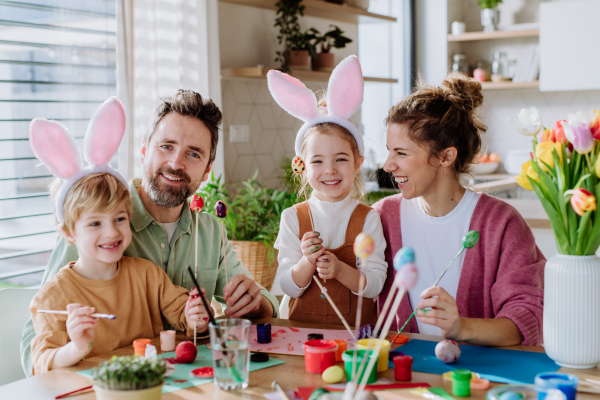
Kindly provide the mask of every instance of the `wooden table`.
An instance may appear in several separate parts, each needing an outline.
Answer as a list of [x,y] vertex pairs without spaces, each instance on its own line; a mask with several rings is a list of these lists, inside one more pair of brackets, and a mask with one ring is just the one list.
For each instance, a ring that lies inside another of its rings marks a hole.
[[[287,362],[284,364],[252,372],[249,376],[249,387],[241,391],[225,392],[220,390],[212,383],[181,390],[163,395],[163,400],[176,399],[195,399],[236,400],[265,399],[263,394],[275,391],[271,387],[271,381],[276,380],[285,391],[304,386],[323,386],[324,382],[319,374],[310,374],[305,372],[304,357],[280,355],[271,355]],[[20,400],[33,399],[53,399],[57,395],[65,393],[90,385],[88,379],[76,373],[76,371],[89,369],[113,355],[130,355],[134,353],[131,345],[117,350],[114,353],[87,359],[72,367],[54,370],[48,373],[17,381],[0,387],[0,399],[16,399]],[[268,322],[275,326],[287,326],[328,329],[342,329],[339,325],[316,324],[280,319],[259,319],[252,323]],[[413,372],[412,382],[427,382],[433,387],[443,387],[451,394],[451,383],[443,381],[442,375]],[[407,336],[424,340],[440,341],[441,337],[409,333]],[[542,347],[512,346],[507,349],[527,351],[544,352]],[[95,399],[94,391],[67,398],[80,400]],[[578,400],[586,400],[599,399],[598,395],[578,393]],[[472,391],[471,399],[485,399],[485,391]],[[394,382],[394,370],[390,369],[379,375]],[[582,370],[585,374],[600,377],[600,370],[596,368],[591,370]],[[393,391],[385,394],[386,399],[399,398]],[[577,370],[562,368],[561,372],[580,374]],[[152,342],[160,352],[159,337],[155,337]],[[186,339],[181,332],[177,337],[178,341]],[[207,344],[209,340],[203,340],[198,344]],[[492,382],[492,386],[499,385]]]

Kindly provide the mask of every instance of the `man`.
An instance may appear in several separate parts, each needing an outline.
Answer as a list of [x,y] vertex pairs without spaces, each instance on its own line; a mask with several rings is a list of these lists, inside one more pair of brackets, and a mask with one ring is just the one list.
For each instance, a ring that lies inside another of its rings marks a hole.
[[[200,94],[190,91],[179,90],[175,96],[163,99],[162,103],[157,109],[144,140],[142,150],[143,179],[133,179],[129,184],[132,200],[132,213],[131,222],[132,240],[124,255],[150,260],[165,271],[173,283],[191,290],[194,284],[186,269],[187,265],[198,266],[197,281],[205,289],[208,301],[213,297],[225,307],[225,313],[232,318],[277,317],[278,300],[255,282],[239,260],[229,241],[221,236],[220,224],[217,219],[206,213],[200,214],[198,228],[187,200],[209,176],[216,154],[219,127],[222,120],[221,110],[209,99],[203,99]],[[70,262],[78,259],[76,247],[68,244],[61,236],[58,240],[45,272],[42,285],[51,279],[59,270]],[[30,343],[35,334],[30,318],[25,327],[21,344],[21,354],[23,367],[27,376],[31,376]],[[226,283],[225,258],[229,279]],[[196,242],[198,247],[196,260]]]

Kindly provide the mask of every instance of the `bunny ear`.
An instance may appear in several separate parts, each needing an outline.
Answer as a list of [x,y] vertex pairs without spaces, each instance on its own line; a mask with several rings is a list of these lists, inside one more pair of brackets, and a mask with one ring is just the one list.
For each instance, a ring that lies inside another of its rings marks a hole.
[[32,119],[30,126],[30,144],[36,157],[45,164],[53,175],[63,180],[69,179],[82,169],[82,165],[81,154],[73,138],[65,127],[61,124],[55,121],[51,121],[41,118]]
[[319,112],[317,102],[314,93],[298,80],[288,75],[276,70],[270,70],[267,74],[268,87],[274,99],[283,109],[293,116],[304,121],[312,120],[321,116]]
[[110,160],[117,151],[125,133],[126,123],[125,111],[121,102],[115,97],[111,97],[101,105],[91,118],[85,138],[84,143],[84,157],[88,163],[95,166],[108,164]]
[[327,102],[328,112],[333,115],[343,119],[348,119],[359,109],[363,100],[364,86],[364,82],[361,69],[360,64],[356,56],[349,56],[339,63],[332,73],[328,84],[327,97]]

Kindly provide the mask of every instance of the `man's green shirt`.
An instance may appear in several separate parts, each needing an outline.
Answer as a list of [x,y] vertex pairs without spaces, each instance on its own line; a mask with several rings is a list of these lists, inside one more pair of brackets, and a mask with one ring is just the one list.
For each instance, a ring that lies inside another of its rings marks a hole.
[[[173,283],[189,290],[193,289],[193,283],[186,269],[188,264],[194,268],[197,260],[198,270],[197,279],[200,286],[206,290],[206,295],[209,302],[214,297],[224,308],[228,307],[223,300],[223,288],[226,284],[224,261],[227,257],[228,278],[241,273],[251,277],[250,273],[239,260],[229,241],[225,237],[225,250],[223,246],[220,222],[209,213],[199,213],[197,227],[195,217],[189,207],[185,204],[170,246],[166,232],[160,223],[155,220],[145,208],[136,188],[141,184],[141,179],[133,179],[129,185],[132,201],[132,214],[130,224],[132,235],[131,245],[125,250],[124,256],[143,258],[153,262],[165,271]],[[44,274],[42,285],[49,281],[59,270],[70,262],[78,259],[76,246],[67,243],[61,234],[54,249]],[[21,343],[21,355],[23,367],[27,376],[31,376],[30,344],[35,334],[31,318],[25,326]],[[261,286],[261,294],[271,302],[276,318],[279,305],[277,299]],[[196,261],[196,235],[198,235],[198,258]],[[127,306],[136,307],[132,304]]]

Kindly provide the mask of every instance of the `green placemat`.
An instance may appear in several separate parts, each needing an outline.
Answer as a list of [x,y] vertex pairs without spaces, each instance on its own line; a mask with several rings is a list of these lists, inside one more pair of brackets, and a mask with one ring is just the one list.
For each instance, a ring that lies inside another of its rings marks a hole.
[[[162,390],[164,394],[187,388],[213,382],[213,378],[207,379],[199,379],[191,377],[190,372],[196,368],[207,367],[212,367],[212,352],[207,345],[197,345],[198,353],[196,359],[193,363],[187,364],[176,364],[176,371],[170,376],[165,378],[165,383]],[[250,372],[278,365],[285,363],[285,361],[280,360],[270,357],[269,361],[260,363],[250,361]],[[162,358],[168,358],[175,357],[175,352],[171,352],[161,354],[157,357]],[[91,369],[76,372],[91,379]]]
[[429,391],[444,398],[448,400],[457,400],[449,394],[446,390],[440,387],[435,387],[437,388],[427,388]]

